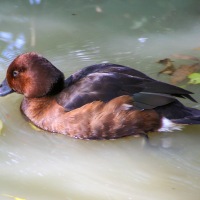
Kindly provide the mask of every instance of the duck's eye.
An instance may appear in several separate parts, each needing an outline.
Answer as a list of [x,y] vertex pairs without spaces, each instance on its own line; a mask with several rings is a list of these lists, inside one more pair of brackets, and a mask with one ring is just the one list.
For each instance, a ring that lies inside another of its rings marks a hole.
[[15,70],[13,72],[13,77],[17,77],[19,73],[19,71]]

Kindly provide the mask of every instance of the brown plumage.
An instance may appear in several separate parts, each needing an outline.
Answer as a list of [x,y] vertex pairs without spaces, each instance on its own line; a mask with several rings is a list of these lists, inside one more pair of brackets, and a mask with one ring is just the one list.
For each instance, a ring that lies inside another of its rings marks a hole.
[[[64,108],[57,104],[54,99],[50,98],[28,99],[24,99],[21,108],[24,114],[37,126],[43,129],[51,132],[55,132],[64,134],[69,135],[76,138],[83,139],[106,139],[117,138],[130,135],[140,135],[145,136],[147,132],[152,131],[156,131],[161,125],[161,120],[158,114],[153,110],[137,110],[134,106],[133,98],[129,96],[121,96],[112,100],[107,103],[100,101],[95,101],[91,103],[85,105],[69,112],[65,112]],[[49,116],[47,120],[46,116]]]

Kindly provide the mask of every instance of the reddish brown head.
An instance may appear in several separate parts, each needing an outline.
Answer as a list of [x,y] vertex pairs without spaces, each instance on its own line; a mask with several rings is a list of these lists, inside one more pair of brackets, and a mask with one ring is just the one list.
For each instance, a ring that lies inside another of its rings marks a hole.
[[18,93],[24,94],[26,97],[30,97],[32,98],[37,97],[41,97],[45,95],[48,95],[55,94],[61,91],[64,87],[64,77],[63,73],[53,66],[53,64],[43,57],[35,53],[31,52],[32,53],[26,53],[19,56],[11,63],[7,71],[7,75],[6,78],[8,83],[11,88],[12,89]]

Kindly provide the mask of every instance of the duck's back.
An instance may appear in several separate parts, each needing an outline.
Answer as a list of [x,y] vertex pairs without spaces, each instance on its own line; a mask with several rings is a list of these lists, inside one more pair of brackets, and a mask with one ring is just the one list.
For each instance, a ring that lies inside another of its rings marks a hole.
[[164,105],[175,101],[175,97],[179,97],[188,98],[195,102],[195,100],[190,96],[191,92],[169,84],[154,80],[141,72],[131,68],[125,66],[113,64],[99,64],[86,67],[75,73],[65,80],[65,88],[57,97],[57,102],[68,110],[72,110],[94,101],[99,101],[107,102],[114,98],[124,95],[129,95],[134,97],[135,102],[135,106],[141,109],[149,109],[154,108],[158,106]]

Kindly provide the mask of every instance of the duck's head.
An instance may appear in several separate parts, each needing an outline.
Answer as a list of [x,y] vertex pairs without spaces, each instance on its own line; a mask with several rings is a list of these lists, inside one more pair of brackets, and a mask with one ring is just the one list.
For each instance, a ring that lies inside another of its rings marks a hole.
[[43,57],[35,53],[31,52],[32,53],[26,53],[21,55],[14,59],[8,68],[5,80],[4,80],[0,86],[0,96],[4,96],[13,92],[16,92],[24,95],[25,97],[32,98],[40,97],[48,95],[53,95],[60,92],[64,87],[64,76],[62,72],[56,68],[53,64]]

